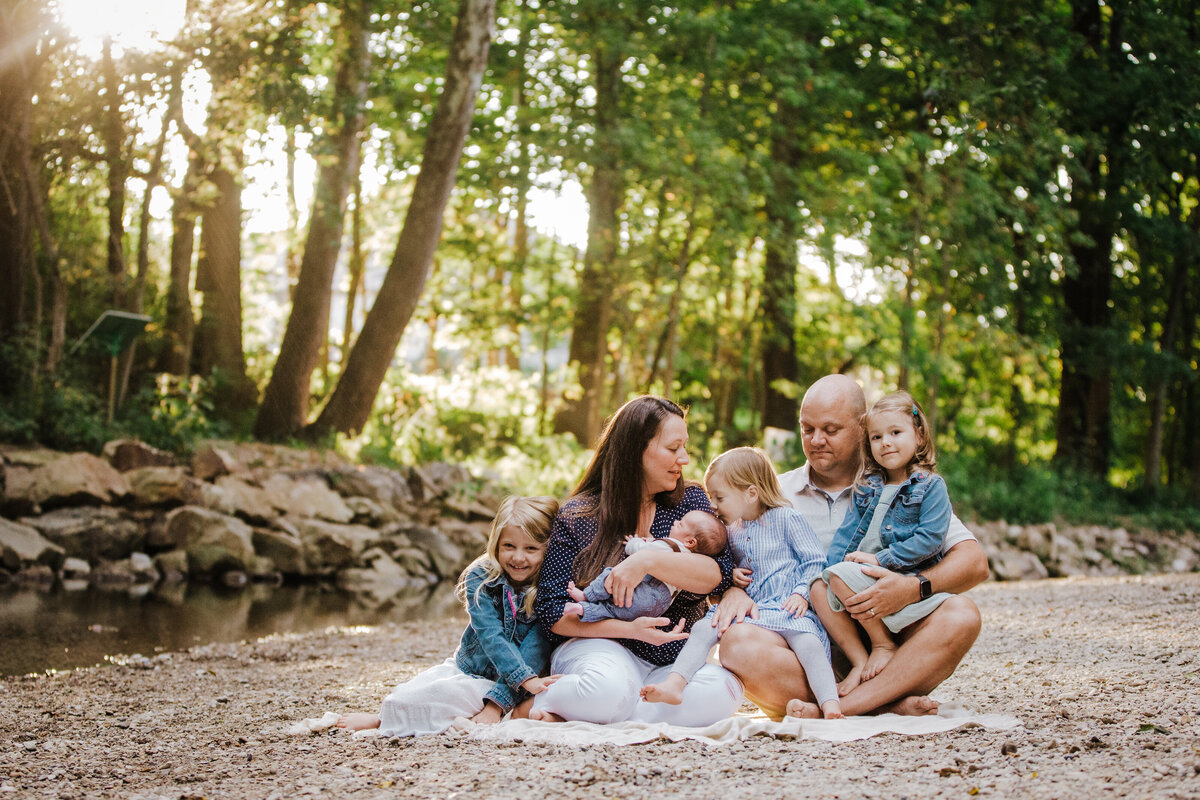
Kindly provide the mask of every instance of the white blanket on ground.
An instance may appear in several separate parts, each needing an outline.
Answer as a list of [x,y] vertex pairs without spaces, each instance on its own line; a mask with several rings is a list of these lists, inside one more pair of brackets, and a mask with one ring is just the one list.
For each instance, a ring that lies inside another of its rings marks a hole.
[[[604,725],[582,722],[549,723],[529,720],[508,720],[492,725],[477,725],[464,718],[458,718],[446,735],[457,735],[478,741],[513,741],[584,746],[602,743],[633,744],[663,739],[673,741],[694,740],[713,745],[735,742],[761,735],[776,738],[813,738],[837,742],[858,740],[884,733],[915,735],[943,732],[961,727],[982,727],[1006,731],[1022,724],[1017,718],[1005,715],[975,713],[956,703],[942,701],[937,715],[915,717],[892,714],[852,717],[841,720],[812,720],[786,719],[776,723],[761,715],[736,715],[704,728],[689,728],[660,723],[623,722]],[[328,729],[336,722],[338,715],[330,712],[319,718],[305,720],[290,727],[287,732],[298,735]],[[353,738],[366,738],[380,735],[376,729],[356,732]]]

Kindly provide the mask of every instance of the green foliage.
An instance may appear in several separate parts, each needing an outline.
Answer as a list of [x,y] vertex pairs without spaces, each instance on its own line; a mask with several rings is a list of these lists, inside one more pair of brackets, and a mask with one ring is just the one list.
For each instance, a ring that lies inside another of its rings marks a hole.
[[184,379],[164,374],[157,375],[153,385],[145,387],[128,401],[115,423],[125,435],[140,439],[158,448],[178,453],[186,453],[200,439],[230,437],[234,432],[229,423],[218,418],[215,409],[214,397],[220,392],[218,378],[194,376]]
[[1200,529],[1200,509],[1181,492],[1163,491],[1148,499],[1143,492],[1117,489],[1090,476],[1055,472],[1046,462],[1003,471],[984,459],[954,458],[940,462],[939,470],[945,478],[955,510],[960,516],[981,520],[1001,520],[1014,524],[1034,524],[1050,522],[1083,525],[1089,524],[1180,531]]
[[547,433],[543,414],[539,410],[539,387],[528,377],[504,368],[473,370],[462,369],[447,375],[415,375],[398,369],[390,375],[374,414],[360,437],[346,445],[364,462],[395,466],[441,461],[466,464],[474,473],[492,475],[514,491],[565,496],[582,473],[589,454],[569,436]]

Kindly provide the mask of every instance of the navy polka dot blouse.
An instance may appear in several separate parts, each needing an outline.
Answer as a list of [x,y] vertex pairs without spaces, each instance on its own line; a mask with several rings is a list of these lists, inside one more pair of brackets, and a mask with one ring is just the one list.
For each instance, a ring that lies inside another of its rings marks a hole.
[[[552,626],[562,617],[564,605],[570,601],[567,591],[575,558],[591,541],[598,531],[598,519],[590,516],[575,516],[570,513],[582,503],[578,498],[565,502],[555,520],[541,570],[535,604],[537,616],[544,631],[557,644],[565,640],[551,631]],[[689,486],[679,506],[671,507],[657,504],[650,532],[655,539],[667,537],[672,525],[686,514],[697,509],[712,512],[712,507],[703,489],[698,486]],[[665,615],[676,623],[681,617],[685,619],[685,630],[690,630],[692,624],[702,618],[707,610],[706,596],[680,590]],[[618,639],[620,643],[638,657],[658,666],[672,664],[684,644],[682,640],[655,646],[638,640]],[[721,582],[712,593],[719,594],[730,588],[733,560],[727,547],[716,559],[720,568]]]

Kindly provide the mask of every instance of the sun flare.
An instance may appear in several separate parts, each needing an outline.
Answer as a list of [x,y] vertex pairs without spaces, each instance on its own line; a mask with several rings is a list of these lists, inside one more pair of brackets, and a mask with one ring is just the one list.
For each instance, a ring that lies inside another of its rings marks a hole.
[[150,51],[159,48],[162,42],[174,36],[183,26],[186,0],[56,0],[57,13],[60,20],[77,39],[82,50],[93,57],[100,54],[105,38],[110,38],[118,49]]

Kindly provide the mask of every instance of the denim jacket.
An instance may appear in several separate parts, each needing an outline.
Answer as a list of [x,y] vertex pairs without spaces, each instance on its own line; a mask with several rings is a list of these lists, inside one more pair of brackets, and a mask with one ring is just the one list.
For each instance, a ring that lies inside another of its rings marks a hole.
[[494,701],[505,713],[511,710],[526,693],[520,686],[525,681],[540,674],[548,666],[551,645],[540,629],[533,615],[527,615],[519,608],[520,594],[512,588],[505,574],[487,582],[485,565],[477,564],[469,568],[464,581],[469,622],[455,654],[455,663],[464,673],[497,682],[484,698]]
[[[950,522],[952,512],[944,480],[936,474],[917,472],[902,484],[885,515],[880,533],[882,548],[875,555],[881,567],[898,572],[915,572],[929,567],[941,560],[941,547]],[[870,475],[867,485],[855,485],[852,496],[853,501],[833,539],[826,561],[827,566],[843,561],[847,554],[856,550],[867,532],[882,492],[883,480],[880,475]]]

